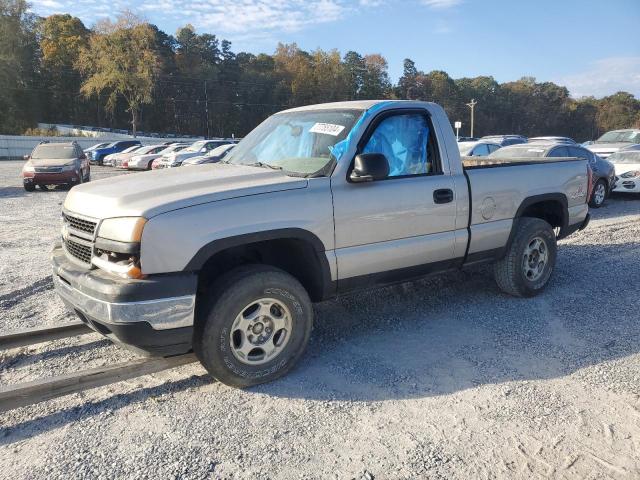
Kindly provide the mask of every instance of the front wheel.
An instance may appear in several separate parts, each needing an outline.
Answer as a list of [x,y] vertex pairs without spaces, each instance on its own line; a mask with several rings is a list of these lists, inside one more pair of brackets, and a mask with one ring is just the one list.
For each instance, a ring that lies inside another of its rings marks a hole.
[[226,385],[242,388],[274,380],[288,373],[295,365],[303,353],[309,340],[313,319],[313,312],[310,299],[305,289],[294,277],[283,271],[269,266],[251,265],[239,268],[220,278],[209,292],[209,298],[200,309],[194,342],[194,349],[199,359],[212,376]]
[[599,208],[603,205],[606,198],[607,192],[607,188],[604,180],[599,180],[596,184],[590,201],[589,202],[589,206],[593,208]]
[[515,235],[509,247],[505,256],[494,264],[494,277],[499,288],[508,294],[519,297],[531,297],[540,293],[548,283],[554,268],[557,254],[557,248],[556,237],[550,224],[541,219],[524,217],[517,220]]
[[24,186],[24,190],[28,192],[32,192],[35,191],[36,186],[34,184],[30,183],[24,183],[23,186]]

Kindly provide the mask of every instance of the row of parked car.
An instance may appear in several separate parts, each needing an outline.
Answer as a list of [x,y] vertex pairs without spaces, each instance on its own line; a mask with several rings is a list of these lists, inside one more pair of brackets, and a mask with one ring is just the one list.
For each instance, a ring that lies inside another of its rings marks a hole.
[[[77,143],[42,143],[37,146],[27,160],[22,172],[24,189],[32,192],[37,186],[47,189],[57,185],[73,186],[90,180],[90,164],[104,165],[126,170],[150,170],[219,162],[230,153],[237,143],[237,139],[223,139],[201,140],[193,143],[171,142],[153,145],[142,145],[139,140],[132,139],[108,143],[99,143],[83,151]],[[488,161],[492,159],[517,158],[525,162],[539,162],[547,158],[570,157],[585,158],[588,162],[592,172],[592,195],[589,203],[592,208],[600,208],[612,192],[640,193],[640,129],[627,129],[608,132],[594,142],[579,144],[567,137],[552,136],[528,138],[521,135],[497,135],[483,137],[479,139],[463,138],[457,143],[462,157],[486,157]]]
[[496,135],[479,138],[462,137],[458,142],[461,156],[496,158],[519,158],[525,161],[539,161],[546,158],[571,157],[584,158],[588,161],[593,174],[592,196],[589,203],[592,208],[600,208],[613,191],[636,193],[640,192],[640,129],[625,129],[608,132],[595,141],[579,144],[569,137],[549,136],[529,138],[519,135]]
[[120,141],[109,144],[98,144],[84,151],[91,163],[131,170],[146,170],[177,167],[183,165],[192,165],[208,163],[216,163],[226,156],[237,143],[237,139],[217,139],[213,140],[201,140],[193,143],[167,142],[163,144],[143,145],[137,140]]
[[177,142],[143,146],[139,140],[128,140],[97,144],[83,151],[77,142],[40,142],[29,155],[25,156],[26,162],[22,170],[23,185],[25,190],[33,192],[37,186],[44,190],[62,186],[70,187],[89,181],[91,177],[90,164],[106,165],[129,170],[145,170],[176,167],[184,165],[194,165],[219,162],[236,146],[237,139],[199,140],[191,144]]

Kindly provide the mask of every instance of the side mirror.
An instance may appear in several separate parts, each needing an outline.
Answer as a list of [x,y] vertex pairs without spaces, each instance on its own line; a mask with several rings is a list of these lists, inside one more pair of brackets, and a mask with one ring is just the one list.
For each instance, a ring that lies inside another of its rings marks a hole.
[[201,153],[205,153],[209,151],[204,147],[200,150]]
[[366,154],[360,154],[355,157],[354,163],[354,167],[350,175],[350,180],[356,183],[365,182],[369,182],[377,180],[381,180],[387,178],[390,170],[388,160],[384,154],[376,153],[368,153]]

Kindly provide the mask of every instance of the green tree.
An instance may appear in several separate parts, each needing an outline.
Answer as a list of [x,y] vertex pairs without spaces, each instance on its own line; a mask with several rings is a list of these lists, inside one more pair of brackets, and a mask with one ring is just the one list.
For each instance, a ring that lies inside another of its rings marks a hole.
[[80,55],[80,51],[88,46],[90,32],[84,25],[81,20],[68,14],[62,15],[51,15],[39,23],[38,28],[39,44],[42,56],[41,63],[42,86],[49,91],[48,99],[43,104],[43,116],[48,122],[78,123],[90,106],[85,102],[78,102],[78,94],[81,83],[79,72],[75,70]]
[[366,99],[380,99],[387,98],[391,92],[391,83],[388,74],[388,64],[385,58],[379,54],[370,54],[364,56],[364,65],[363,84],[359,97]]
[[112,111],[116,108],[119,96],[123,98],[127,105],[126,110],[130,113],[133,135],[136,135],[139,113],[142,105],[152,103],[152,94],[160,62],[156,52],[155,35],[150,25],[129,14],[123,14],[115,22],[105,21],[97,25],[87,48],[82,50],[78,62],[79,68],[86,76],[80,91],[87,96],[107,94],[106,108]]
[[37,67],[39,56],[36,34],[36,28],[37,18],[28,11],[28,4],[23,0],[0,0],[0,112],[0,132],[7,133],[20,133],[26,128],[35,126],[39,115],[37,90],[39,77]]
[[357,99],[361,98],[362,89],[364,85],[364,80],[366,69],[364,58],[358,53],[354,51],[348,51],[343,58],[343,66],[345,73],[347,85],[347,94],[350,99]]

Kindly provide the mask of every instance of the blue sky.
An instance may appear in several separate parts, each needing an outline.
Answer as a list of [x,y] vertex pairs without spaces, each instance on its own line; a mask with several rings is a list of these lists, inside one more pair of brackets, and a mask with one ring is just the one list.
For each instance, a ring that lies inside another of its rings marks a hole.
[[491,75],[501,82],[518,79],[523,76],[534,76],[540,81],[553,81],[567,86],[574,96],[592,95],[601,96],[620,90],[630,91],[640,99],[640,0],[610,0],[606,2],[591,0],[358,0],[155,0],[32,0],[32,10],[42,15],[65,12],[78,16],[89,26],[99,19],[127,8],[156,24],[168,33],[174,33],[179,26],[190,23],[200,32],[213,33],[232,42],[235,50],[272,53],[278,41],[295,42],[305,50],[338,48],[343,54],[350,49],[363,53],[380,53],[388,59],[390,76],[395,82],[402,71],[402,62],[405,57],[413,58],[420,70],[446,70],[452,77]]

